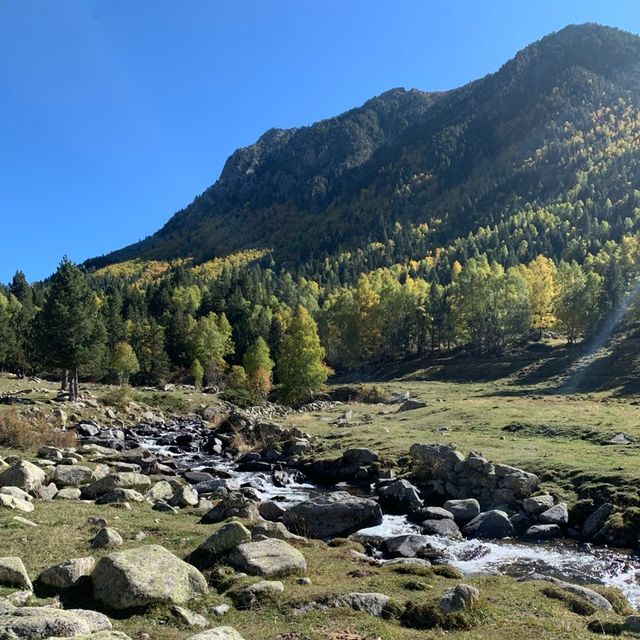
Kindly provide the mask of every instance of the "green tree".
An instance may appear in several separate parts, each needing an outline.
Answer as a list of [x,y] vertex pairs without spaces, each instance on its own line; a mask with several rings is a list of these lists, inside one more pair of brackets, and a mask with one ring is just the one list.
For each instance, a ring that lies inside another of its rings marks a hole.
[[78,267],[65,257],[52,277],[47,297],[39,319],[38,328],[39,343],[45,360],[49,364],[67,372],[69,400],[78,400],[78,377],[80,368],[88,365],[103,353],[104,346],[100,338],[102,325],[98,320],[98,309],[95,296],[89,287],[86,276]]
[[270,351],[267,343],[262,337],[258,337],[254,344],[248,349],[243,358],[243,366],[248,378],[248,384],[253,395],[258,399],[262,400],[266,399],[271,389],[272,383],[272,371],[274,367],[274,363],[270,356]]
[[276,372],[281,385],[280,394],[285,402],[293,404],[311,397],[320,390],[326,381],[330,371],[324,363],[325,351],[320,342],[316,323],[310,314],[303,307],[299,307],[291,322],[282,342],[276,365]]
[[193,378],[195,387],[198,389],[202,388],[203,381],[204,377],[204,369],[200,361],[196,358],[193,362],[191,366],[191,374]]
[[113,350],[111,362],[111,370],[117,375],[120,386],[128,383],[130,376],[139,372],[140,366],[135,352],[130,344],[126,342],[118,342],[115,346]]

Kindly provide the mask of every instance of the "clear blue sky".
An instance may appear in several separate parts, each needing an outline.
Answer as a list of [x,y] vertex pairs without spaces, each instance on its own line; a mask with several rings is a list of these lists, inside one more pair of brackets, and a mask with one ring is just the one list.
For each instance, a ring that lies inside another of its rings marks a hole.
[[570,23],[594,21],[640,33],[640,4],[635,0],[524,0],[118,0],[0,0],[0,282],[7,282],[18,267],[32,280],[49,276],[65,253],[78,262],[123,246],[154,232],[174,213],[216,180],[227,156],[236,148],[252,143],[266,128],[300,126],[341,112],[395,86],[433,90],[449,89],[492,72],[527,44]]

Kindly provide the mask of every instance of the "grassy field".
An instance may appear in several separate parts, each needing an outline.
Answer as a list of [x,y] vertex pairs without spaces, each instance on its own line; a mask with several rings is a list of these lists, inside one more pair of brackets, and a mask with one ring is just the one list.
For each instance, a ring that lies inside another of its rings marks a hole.
[[[390,567],[369,567],[351,559],[349,551],[356,543],[331,548],[321,542],[298,546],[307,559],[312,586],[299,585],[294,577],[284,579],[285,593],[252,611],[231,611],[224,617],[224,624],[232,625],[248,640],[352,640],[356,638],[392,640],[414,640],[443,637],[443,630],[417,630],[404,627],[396,620],[383,620],[342,608],[294,615],[291,610],[294,605],[354,591],[386,593],[401,605],[409,601],[420,604],[437,602],[445,588],[459,584],[460,578],[446,578],[427,571],[425,575],[408,575],[396,572]],[[38,502],[35,512],[29,516],[40,526],[33,528],[17,524],[10,515],[0,514],[0,531],[3,555],[21,557],[32,577],[36,577],[40,571],[67,558],[91,555],[97,558],[102,554],[89,546],[92,533],[86,519],[95,515],[103,517],[123,535],[125,548],[151,543],[163,545],[183,558],[216,529],[217,525],[199,525],[197,513],[184,511],[179,514],[165,514],[152,511],[148,505],[135,505],[132,511],[81,503],[54,502]],[[546,640],[592,638],[585,625],[595,616],[582,616],[571,612],[563,602],[545,597],[541,583],[519,583],[508,577],[487,576],[464,579],[481,591],[481,606],[471,618],[472,628],[445,632],[449,638],[512,640],[516,637]],[[181,640],[195,632],[184,629],[167,608],[159,608],[146,613],[113,620],[115,629],[124,631],[135,638],[146,632],[154,640]],[[208,598],[188,603],[191,608],[209,618],[214,626],[220,624],[209,611],[211,607],[231,600],[212,589]],[[74,600],[65,602],[65,606],[82,606],[90,603],[81,596]],[[139,531],[147,535],[143,542],[134,540]],[[614,614],[598,619],[620,620]],[[348,575],[364,568],[364,575]]]
[[[640,404],[627,368],[617,384],[603,374],[602,366],[617,366],[605,357],[586,366],[602,373],[589,378],[569,372],[580,371],[580,352],[557,349],[548,356],[526,354],[518,359],[495,361],[469,359],[398,367],[370,377],[368,383],[383,397],[406,392],[426,403],[426,407],[401,413],[390,403],[354,403],[317,413],[294,413],[282,421],[315,435],[317,458],[335,458],[349,447],[368,446],[379,452],[388,466],[400,466],[413,442],[455,443],[461,451],[478,450],[491,459],[515,465],[541,474],[544,486],[573,501],[577,491],[613,496],[622,504],[640,504],[637,489],[640,478]],[[232,611],[221,621],[212,617],[208,609],[229,599],[214,589],[206,599],[189,605],[216,624],[230,624],[249,640],[413,640],[446,637],[474,640],[551,639],[578,639],[594,637],[585,627],[591,618],[572,613],[566,603],[545,596],[539,583],[518,583],[509,577],[489,576],[464,579],[481,590],[481,605],[465,630],[419,630],[407,628],[397,620],[386,621],[344,609],[293,615],[291,605],[355,591],[381,591],[398,602],[437,603],[444,589],[461,581],[430,573],[423,576],[402,575],[390,569],[364,566],[351,559],[348,547],[330,547],[318,542],[300,547],[308,562],[312,586],[300,586],[293,577],[285,579],[285,594],[250,612]],[[92,533],[87,524],[87,517],[101,514],[125,537],[125,547],[158,542],[183,557],[198,546],[216,527],[198,524],[199,514],[188,510],[174,515],[154,512],[146,505],[135,505],[131,512],[107,506],[40,501],[30,518],[40,525],[34,529],[14,522],[12,512],[0,512],[1,555],[22,557],[32,578],[46,567],[71,557],[100,554],[88,546]],[[83,406],[51,405],[58,385],[40,381],[18,380],[0,375],[0,394],[31,389],[19,397],[31,399],[45,413],[59,406],[71,417],[95,418],[103,424],[132,420],[146,409],[168,416],[194,411],[218,402],[216,396],[188,391],[135,390],[126,398],[115,388],[88,384],[90,401]],[[194,632],[182,628],[169,609],[161,609],[113,621],[116,627],[135,638],[146,632],[154,640],[181,640]],[[607,439],[622,431],[637,440],[626,446],[606,445]],[[354,411],[351,423],[341,426],[333,423],[347,410]],[[349,574],[363,567],[367,571],[358,578]],[[3,449],[0,456],[26,453]],[[106,416],[107,408],[115,409],[116,419]],[[134,540],[138,532],[146,533],[143,541]],[[0,404],[0,414],[9,408]]]

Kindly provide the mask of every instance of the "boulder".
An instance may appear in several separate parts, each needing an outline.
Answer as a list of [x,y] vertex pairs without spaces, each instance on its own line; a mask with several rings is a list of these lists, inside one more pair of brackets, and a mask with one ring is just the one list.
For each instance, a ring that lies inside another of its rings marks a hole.
[[0,486],[11,486],[18,487],[27,492],[35,491],[39,487],[46,482],[46,476],[43,470],[29,461],[21,460],[2,473],[0,476]]
[[407,480],[403,479],[393,481],[380,487],[377,492],[381,503],[387,511],[398,513],[405,513],[409,511],[414,511],[422,507],[423,502],[420,497],[418,489]]
[[233,521],[224,525],[203,542],[192,554],[192,558],[196,566],[205,567],[211,566],[222,557],[239,545],[250,541],[252,536],[251,532],[243,525],[238,522]]
[[458,526],[453,519],[435,519],[433,520],[426,520],[421,523],[421,530],[424,535],[434,535],[452,539],[461,539],[462,535]]
[[126,610],[160,603],[183,604],[208,593],[206,578],[195,568],[183,561],[159,545],[150,545],[114,553],[104,557],[97,563],[92,576],[94,588],[94,597],[104,605],[115,610]]
[[28,513],[33,511],[35,507],[33,503],[29,501],[9,495],[4,494],[0,494],[0,508],[5,508],[9,509],[16,510]]
[[558,526],[567,525],[569,516],[566,503],[560,503],[540,513],[538,517],[540,522],[543,524],[554,525],[560,525]]
[[111,623],[105,615],[96,611],[75,609],[65,610],[52,607],[20,607],[0,616],[0,638],[19,638],[23,640],[40,640],[46,638],[65,638],[81,636],[88,636],[94,632],[111,630]]
[[37,579],[38,584],[48,589],[63,590],[77,586],[90,577],[95,565],[95,560],[91,557],[83,557],[68,560],[53,566],[41,573]]
[[506,512],[499,510],[493,510],[481,513],[464,527],[463,531],[466,536],[473,538],[496,539],[513,536],[514,532],[513,526]]
[[410,518],[412,522],[421,522],[425,520],[453,519],[454,517],[451,512],[441,507],[435,507],[432,506],[428,507],[424,507],[410,514]]
[[463,499],[449,500],[444,503],[443,508],[447,511],[451,513],[456,521],[462,523],[466,523],[479,516],[481,511],[479,502],[476,499],[471,498],[467,499]]
[[23,588],[32,591],[33,587],[24,565],[21,559],[17,557],[2,557],[0,560],[0,585],[10,587]]
[[325,538],[335,536],[346,536],[363,528],[376,526],[382,523],[382,512],[379,505],[374,501],[369,499],[356,497],[346,492],[335,492],[322,495],[296,505],[287,510],[281,519],[289,531],[314,538]]
[[285,541],[289,540],[302,542],[306,542],[306,538],[299,536],[288,531],[284,524],[280,522],[275,522],[265,521],[256,523],[250,526],[249,529],[253,537],[260,535],[270,538],[277,538]]
[[592,605],[597,608],[604,611],[614,611],[611,603],[602,595],[593,590],[583,586],[574,584],[549,576],[536,573],[532,573],[519,579],[522,581],[529,581],[529,580],[549,582],[562,589],[586,600]]
[[477,588],[464,584],[460,584],[455,587],[446,590],[440,602],[440,608],[443,612],[448,614],[454,612],[465,610],[473,608],[479,597],[480,594]]
[[185,640],[244,640],[242,636],[232,627],[225,626],[223,627],[217,627],[197,634],[189,637]]
[[34,498],[28,493],[20,488],[11,486],[5,487],[0,487],[0,495],[6,495],[14,497],[25,501],[32,502]]
[[407,534],[386,539],[383,546],[387,554],[394,557],[413,558],[417,556],[424,550],[430,548],[429,540],[426,536],[414,534]]
[[119,472],[110,474],[83,488],[83,495],[90,499],[94,499],[114,489],[132,489],[144,493],[150,488],[151,484],[149,477],[139,473],[133,472]]
[[284,592],[284,587],[283,582],[262,580],[253,584],[246,586],[231,594],[235,605],[239,609],[246,609],[250,608],[264,598]]
[[356,611],[360,611],[375,617],[381,617],[385,611],[390,601],[390,597],[382,593],[372,592],[354,592],[331,599],[326,606],[339,607],[349,607]]
[[590,539],[597,535],[602,530],[611,514],[614,512],[614,506],[610,503],[604,503],[586,519],[583,525],[581,533],[584,538]]
[[348,464],[353,464],[358,466],[363,465],[369,465],[379,461],[379,455],[370,449],[366,448],[354,448],[348,450],[343,453],[342,458],[343,461]]
[[91,546],[94,548],[115,548],[121,546],[123,542],[121,535],[114,529],[110,527],[104,527],[97,532],[91,542]]
[[173,496],[169,499],[168,503],[172,506],[181,508],[191,506],[197,506],[199,501],[198,492],[190,486],[182,486],[176,490]]
[[209,524],[221,522],[231,517],[235,517],[253,520],[257,519],[259,515],[255,502],[247,498],[242,494],[238,492],[221,499],[214,507],[205,513],[201,520],[202,524]]
[[562,536],[562,531],[558,525],[554,524],[538,524],[530,527],[526,530],[525,535],[528,539],[535,540],[544,541],[558,538]]
[[305,559],[301,552],[282,540],[270,538],[259,542],[250,542],[237,546],[231,553],[229,557],[229,563],[235,568],[251,575],[257,575],[268,578],[277,577],[306,572],[307,567]]
[[92,482],[95,478],[92,470],[88,467],[77,465],[58,465],[55,469],[53,476],[53,480],[58,487],[68,487],[66,486],[77,487]]
[[547,510],[554,506],[554,497],[548,494],[542,494],[544,495],[534,496],[527,498],[523,501],[523,508],[526,513],[531,514],[538,514]]
[[286,509],[276,502],[272,501],[266,501],[268,502],[263,502],[258,505],[258,511],[261,517],[269,521],[279,521],[285,513]]
[[165,480],[163,480],[156,483],[146,492],[145,496],[149,501],[154,502],[158,500],[162,500],[164,501],[168,500],[173,496],[174,490],[170,483]]
[[133,489],[115,488],[99,496],[95,501],[97,505],[129,502],[144,502],[144,495]]

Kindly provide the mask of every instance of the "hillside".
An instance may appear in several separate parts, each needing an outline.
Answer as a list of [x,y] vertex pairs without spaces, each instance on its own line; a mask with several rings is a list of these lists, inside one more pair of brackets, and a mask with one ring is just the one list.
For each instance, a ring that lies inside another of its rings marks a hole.
[[[506,255],[491,256],[505,263],[509,253],[519,252],[518,259],[530,259],[541,252],[557,257],[575,257],[572,240],[584,242],[586,252],[635,228],[639,170],[640,38],[618,30],[590,24],[568,27],[527,47],[495,73],[449,93],[436,94],[394,89],[342,115],[300,129],[267,131],[253,146],[237,150],[227,161],[218,181],[183,210],[174,215],[162,229],[145,240],[88,263],[93,267],[135,258],[168,260],[192,255],[198,262],[248,248],[271,249],[276,260],[296,269],[317,259],[358,248],[366,253],[371,242],[396,241],[387,263],[422,257],[440,247],[453,247],[464,257],[466,239],[484,227],[497,227],[498,241],[506,245]],[[528,247],[514,246],[500,228],[521,215],[538,217],[548,210],[554,218],[544,237],[533,233]],[[401,241],[395,236],[399,223],[404,229]],[[581,204],[580,210],[566,209],[566,203]],[[365,260],[362,272],[375,265]]]

